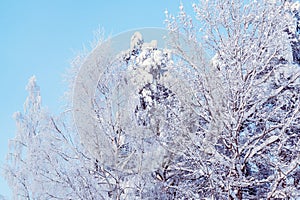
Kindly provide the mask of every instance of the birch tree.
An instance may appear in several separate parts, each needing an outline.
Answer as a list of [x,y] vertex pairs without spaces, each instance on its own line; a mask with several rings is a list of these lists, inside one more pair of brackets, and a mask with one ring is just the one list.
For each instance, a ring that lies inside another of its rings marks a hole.
[[[296,43],[298,26],[297,19],[296,3],[273,1],[255,1],[247,3],[243,1],[216,1],[201,1],[193,5],[195,13],[195,18],[189,17],[181,4],[179,13],[177,17],[167,14],[167,25],[173,38],[171,42],[178,54],[188,62],[198,76],[194,87],[195,101],[190,103],[193,108],[198,111],[199,121],[198,135],[203,135],[198,145],[192,158],[196,162],[202,163],[202,172],[197,175],[206,180],[204,186],[198,189],[202,197],[215,198],[251,199],[256,198],[299,198],[299,67],[297,57],[297,47]],[[203,63],[204,54],[198,55],[204,51],[211,60],[210,64]],[[184,41],[179,38],[179,33],[186,36]]]
[[10,147],[5,168],[5,177],[12,191],[12,199],[26,199],[30,200],[39,199],[105,199],[102,194],[107,194],[108,187],[100,187],[102,181],[107,182],[104,178],[108,175],[102,170],[96,170],[94,160],[81,146],[76,136],[76,133],[69,124],[70,118],[63,114],[59,117],[55,117],[45,111],[41,104],[41,99],[39,87],[37,86],[35,77],[32,77],[29,81],[27,88],[29,94],[24,105],[24,113],[18,112],[14,114],[16,120],[17,128],[16,136],[10,142]]

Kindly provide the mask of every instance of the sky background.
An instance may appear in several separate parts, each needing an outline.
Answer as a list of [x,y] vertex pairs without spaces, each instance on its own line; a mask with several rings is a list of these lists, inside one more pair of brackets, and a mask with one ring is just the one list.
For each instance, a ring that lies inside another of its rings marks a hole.
[[[61,113],[63,104],[62,97],[67,86],[63,80],[63,76],[70,67],[70,62],[78,53],[82,51],[84,45],[89,46],[89,42],[93,40],[94,36],[93,34],[99,27],[104,29],[107,36],[112,36],[125,31],[137,28],[148,27],[164,27],[164,21],[165,17],[164,12],[167,8],[169,12],[176,14],[179,6],[179,0],[154,0],[150,1],[142,0],[100,0],[96,1],[88,0],[72,0],[28,0],[24,1],[20,0],[0,0],[0,89],[1,93],[0,112],[0,162],[2,170],[8,148],[8,139],[13,138],[16,130],[15,124],[12,115],[15,111],[22,111],[27,94],[25,87],[29,78],[33,75],[37,77],[37,82],[41,89],[43,104],[51,113]],[[5,180],[0,176],[0,194],[9,197],[11,196]],[[185,7],[190,7],[192,3],[185,3]]]

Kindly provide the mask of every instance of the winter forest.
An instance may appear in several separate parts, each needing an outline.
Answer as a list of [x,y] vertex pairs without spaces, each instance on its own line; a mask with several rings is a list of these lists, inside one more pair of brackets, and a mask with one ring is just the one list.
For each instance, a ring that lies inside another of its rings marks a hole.
[[[60,115],[54,115],[46,111],[41,104],[40,90],[33,76],[27,86],[28,96],[24,105],[24,111],[14,113],[18,133],[10,141],[4,175],[12,191],[13,199],[39,200],[44,199],[78,199],[87,200],[156,199],[160,200],[185,199],[300,199],[300,18],[300,3],[292,0],[199,0],[193,6],[193,12],[189,13],[184,10],[189,5],[181,4],[177,13],[165,12],[165,23],[168,34],[166,38],[167,48],[159,48],[155,41],[145,41],[141,32],[134,33],[128,43],[131,47],[115,56],[109,51],[110,45],[106,38],[100,38],[90,53],[80,55],[73,60],[69,76],[70,90],[66,93],[67,105]],[[90,72],[97,75],[97,84],[92,88],[80,87],[82,80],[79,74],[81,67],[93,65],[88,61],[96,51],[100,53],[94,59],[97,67],[96,71]],[[81,109],[86,111],[79,116],[75,114]],[[88,99],[82,98],[92,92]]]

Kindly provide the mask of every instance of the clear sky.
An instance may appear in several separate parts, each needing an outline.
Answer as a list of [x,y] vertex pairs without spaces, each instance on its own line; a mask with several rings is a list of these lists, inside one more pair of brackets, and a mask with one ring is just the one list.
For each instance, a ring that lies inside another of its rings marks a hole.
[[[82,50],[83,44],[88,46],[93,37],[93,33],[99,27],[103,28],[108,35],[114,35],[127,30],[144,27],[164,27],[164,12],[167,8],[171,13],[177,13],[179,4],[179,0],[153,0],[149,1],[143,0],[53,0],[28,0],[24,1],[18,0],[0,0],[0,89],[1,93],[0,114],[0,161],[2,166],[5,160],[8,147],[8,140],[13,137],[16,130],[12,114],[16,111],[22,111],[24,102],[27,94],[25,89],[28,79],[35,74],[40,87],[43,100],[43,105],[47,107],[49,111],[56,113],[60,112],[62,103],[61,100],[66,87],[62,77],[68,68],[71,60],[76,54]],[[0,194],[10,197],[9,190],[4,179],[0,177]],[[187,7],[192,3],[185,3]]]

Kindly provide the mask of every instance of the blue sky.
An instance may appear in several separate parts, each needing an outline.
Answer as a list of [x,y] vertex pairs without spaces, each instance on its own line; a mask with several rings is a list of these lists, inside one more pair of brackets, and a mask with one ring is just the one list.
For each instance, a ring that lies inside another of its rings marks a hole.
[[[9,0],[0,0],[0,88],[1,92],[0,115],[0,158],[1,166],[3,165],[7,151],[9,138],[12,138],[16,130],[12,114],[16,111],[22,111],[24,102],[27,94],[25,88],[28,80],[32,75],[36,76],[40,87],[43,100],[43,105],[47,107],[49,111],[56,113],[60,112],[62,103],[61,99],[66,87],[62,77],[70,66],[69,64],[71,60],[76,54],[82,50],[83,44],[88,46],[93,37],[93,32],[100,27],[104,29],[107,35],[114,35],[127,30],[144,27],[164,27],[164,12],[167,8],[172,14],[178,12],[179,1],[161,0],[144,1],[140,0],[93,0],[84,1],[60,0],[29,0],[25,1]],[[5,180],[0,177],[0,194],[10,196]],[[185,6],[190,6],[187,2]]]

